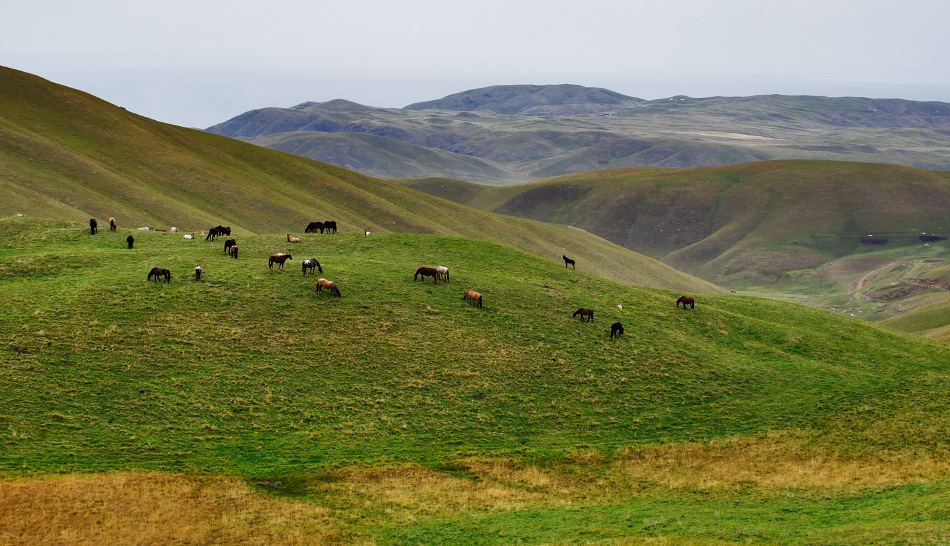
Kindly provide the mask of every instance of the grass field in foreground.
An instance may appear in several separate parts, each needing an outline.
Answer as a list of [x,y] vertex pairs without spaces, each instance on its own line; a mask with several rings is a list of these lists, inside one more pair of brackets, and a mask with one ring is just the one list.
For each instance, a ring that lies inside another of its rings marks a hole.
[[[12,543],[21,527],[34,534],[63,524],[100,539],[148,527],[159,542],[209,542],[332,543],[603,543],[843,543],[936,543],[947,538],[948,353],[945,345],[890,332],[806,307],[739,296],[701,296],[695,312],[673,308],[677,294],[621,285],[511,249],[470,239],[406,234],[309,236],[293,246],[282,235],[238,237],[241,259],[226,258],[220,242],[188,241],[169,233],[126,231],[91,236],[81,225],[20,219],[0,221],[0,367],[0,392],[6,402],[0,413],[1,519]],[[319,258],[326,278],[339,282],[343,298],[314,295],[314,278],[301,275],[300,260]],[[450,283],[413,282],[418,265],[451,267]],[[144,278],[153,265],[173,270],[171,284],[148,283]],[[294,253],[284,270],[268,270],[266,256],[281,251]],[[460,299],[466,287],[485,293],[485,309],[477,309]],[[570,319],[578,306],[596,309],[592,325]],[[607,339],[609,323],[620,319],[628,330],[620,340]],[[164,535],[148,522],[181,515]],[[119,515],[95,519],[95,511],[110,506],[129,507]],[[200,284],[187,278],[197,263],[206,271]],[[135,250],[124,248],[128,233],[136,236]],[[134,504],[121,491],[140,491]]]

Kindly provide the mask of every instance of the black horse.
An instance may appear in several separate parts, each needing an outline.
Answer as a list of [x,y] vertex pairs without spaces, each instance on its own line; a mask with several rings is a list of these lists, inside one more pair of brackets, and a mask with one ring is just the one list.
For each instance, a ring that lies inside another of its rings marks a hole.
[[305,276],[309,268],[310,273],[314,273],[314,268],[318,269],[320,273],[323,273],[322,268],[319,262],[315,259],[307,259],[302,262],[302,271]]
[[90,229],[90,234],[94,236],[97,232],[97,222],[95,218],[91,218],[89,221]]
[[147,280],[151,280],[154,275],[156,280],[160,280],[160,277],[164,277],[166,284],[170,281],[171,274],[169,270],[161,268],[155,267],[149,272]]
[[335,221],[327,221],[323,224],[324,228],[324,232],[329,233],[337,233],[337,225]]
[[230,236],[231,234],[231,228],[222,226],[218,225],[220,226],[216,226],[218,231],[218,234],[224,236],[222,235]]
[[229,239],[225,241],[224,246],[224,253],[226,254],[230,254],[230,250],[232,246],[236,245],[236,240],[234,239]]
[[206,237],[206,241],[210,239],[213,242],[215,238],[220,235],[217,227],[212,227],[209,231],[208,235]]
[[305,230],[305,233],[323,233],[324,229],[324,223],[317,221],[315,222],[310,222]]
[[127,240],[128,248],[131,249],[133,248],[134,241],[134,237],[131,235],[130,234],[127,238]]
[[610,338],[614,338],[615,333],[618,337],[624,333],[624,328],[620,322],[616,322],[611,325],[611,329]]
[[576,261],[565,256],[562,256],[565,263],[565,268],[569,265],[574,269],[576,270],[575,262]]

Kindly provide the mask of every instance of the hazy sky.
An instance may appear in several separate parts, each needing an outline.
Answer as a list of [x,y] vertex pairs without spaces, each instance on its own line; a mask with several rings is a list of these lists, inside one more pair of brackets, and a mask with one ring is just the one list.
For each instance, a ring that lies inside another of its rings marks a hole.
[[185,126],[206,127],[255,108],[343,98],[374,106],[397,107],[487,85],[567,83],[601,87],[647,99],[683,94],[693,96],[771,94],[891,97],[950,102],[950,0],[678,0],[551,0],[403,1],[203,0],[73,1],[32,0],[5,4],[0,35],[0,65],[23,70],[93,94],[149,117]]

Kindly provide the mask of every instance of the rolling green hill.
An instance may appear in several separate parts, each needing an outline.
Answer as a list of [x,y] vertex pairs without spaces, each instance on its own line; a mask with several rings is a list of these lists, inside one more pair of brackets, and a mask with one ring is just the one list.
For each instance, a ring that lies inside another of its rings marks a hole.
[[[859,542],[889,514],[889,545],[914,537],[939,541],[950,535],[941,500],[948,495],[950,410],[943,395],[950,379],[947,347],[806,307],[742,296],[702,296],[694,312],[674,307],[676,293],[626,286],[506,247],[467,238],[407,234],[303,236],[300,244],[287,243],[281,235],[239,235],[240,259],[224,256],[220,241],[184,240],[176,234],[122,229],[91,236],[83,224],[19,218],[0,220],[0,330],[2,474],[0,497],[17,503],[0,529],[76,528],[107,542],[121,541],[125,529],[163,529],[162,543],[192,537],[207,524],[239,544],[273,532],[272,543],[509,543],[515,536],[532,545],[581,538],[594,526],[612,531],[602,541],[653,537],[697,543],[740,543],[751,528],[762,543]],[[301,258],[319,258],[324,276],[340,283],[342,298],[314,294],[315,277],[300,274]],[[416,265],[443,262],[452,268],[451,282],[413,281]],[[172,270],[171,283],[146,282],[146,274],[154,265]],[[485,308],[477,309],[460,297],[467,287],[482,291]],[[284,270],[267,268],[267,255],[293,252]],[[596,310],[592,324],[570,317],[579,306]],[[608,324],[620,320],[627,328],[622,338],[608,339]],[[115,503],[116,514],[154,514],[137,518],[96,516]],[[176,524],[149,526],[157,512]],[[787,523],[778,526],[768,513],[787,513]],[[196,263],[205,270],[200,283],[190,278]],[[912,517],[926,529],[895,523]],[[127,499],[101,490],[138,492]],[[135,249],[126,249],[126,235],[135,235]],[[80,475],[63,484],[60,474]]]
[[295,153],[376,176],[405,178],[421,176],[452,177],[485,184],[507,184],[587,171],[638,166],[685,168],[734,164],[773,159],[816,159],[898,164],[927,169],[950,169],[950,107],[947,103],[846,97],[771,96],[691,98],[682,96],[646,101],[600,89],[571,85],[503,85],[467,91],[397,109],[375,108],[343,100],[304,103],[290,108],[261,108],[210,127],[208,131]]
[[[831,307],[874,320],[882,320],[925,307],[923,300],[912,306],[904,305],[906,293],[891,285],[908,285],[921,278],[948,278],[935,269],[950,258],[946,241],[923,243],[920,233],[950,235],[950,173],[887,165],[808,161],[775,161],[700,169],[620,169],[578,174],[507,187],[480,186],[460,181],[435,178],[400,181],[410,187],[486,210],[576,226],[725,287],[773,297],[785,297],[823,307]],[[870,274],[888,264],[906,264],[887,276]],[[920,295],[926,301],[946,291],[938,286]],[[888,324],[910,324],[911,315]],[[943,339],[947,338],[932,326],[927,332]]]
[[230,225],[238,233],[301,233],[310,221],[335,220],[344,232],[403,232],[466,236],[512,245],[560,262],[563,254],[575,256],[582,268],[625,282],[692,292],[722,292],[716,287],[579,230],[483,213],[387,182],[335,167],[203,132],[166,125],[131,113],[89,95],[12,69],[0,70],[0,216],[22,215],[86,220],[96,216],[102,225],[112,215],[122,227],[177,227],[185,232],[198,232],[220,224]]

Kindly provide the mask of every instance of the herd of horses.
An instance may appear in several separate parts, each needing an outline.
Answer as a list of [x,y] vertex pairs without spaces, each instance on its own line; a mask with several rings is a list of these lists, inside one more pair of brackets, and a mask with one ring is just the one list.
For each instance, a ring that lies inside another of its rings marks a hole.
[[[442,265],[435,267],[419,267],[412,278],[416,282],[420,276],[425,283],[425,277],[432,277],[435,284],[441,279],[445,282],[449,281],[450,270]],[[337,228],[335,220],[326,222],[312,222],[306,227],[305,233],[336,233]],[[326,288],[332,296],[342,297],[337,283],[321,277],[317,282],[316,294],[320,294]],[[147,281],[155,280],[170,283],[171,273],[169,269],[154,267],[148,273]],[[279,253],[269,257],[268,268],[272,270],[275,263],[281,270],[285,262],[293,259],[291,254]],[[483,307],[483,295],[469,288],[463,294],[463,300],[470,300],[472,304],[479,308]],[[231,228],[219,225],[210,229],[206,239],[212,241],[219,236],[231,236]],[[303,276],[309,272],[314,275],[314,268],[323,273],[322,265],[315,258],[302,261]],[[594,318],[594,310],[581,307],[572,314],[572,318],[581,317],[581,322],[592,322]],[[226,239],[224,246],[224,253],[236,259],[238,256],[238,246],[235,239]],[[682,303],[684,311],[689,305],[690,310],[695,310],[695,299],[690,296],[681,296],[676,302],[676,308]],[[623,325],[618,321],[611,325],[610,338],[618,337],[624,333]],[[94,217],[89,220],[90,234],[94,235],[98,233],[98,222]],[[576,270],[576,261],[564,255],[563,259],[566,267],[570,266]],[[202,269],[200,265],[195,268],[194,277],[197,282],[201,279]],[[115,217],[109,217],[110,231],[116,231],[117,227]],[[301,239],[287,235],[287,243],[300,243]],[[128,249],[133,249],[134,237],[130,234],[127,238]]]

